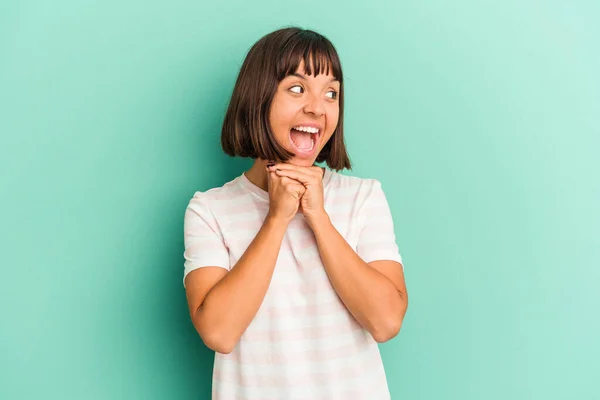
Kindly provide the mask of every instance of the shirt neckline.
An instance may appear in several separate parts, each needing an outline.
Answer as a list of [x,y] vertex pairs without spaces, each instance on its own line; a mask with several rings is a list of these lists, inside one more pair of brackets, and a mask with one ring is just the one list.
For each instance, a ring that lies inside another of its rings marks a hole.
[[[268,191],[264,190],[253,183],[246,177],[245,172],[242,173],[238,178],[243,186],[250,191],[255,194],[260,198],[268,201],[269,199]],[[324,175],[322,180],[324,189],[326,188],[330,181],[333,173],[332,171],[325,167],[324,170]]]

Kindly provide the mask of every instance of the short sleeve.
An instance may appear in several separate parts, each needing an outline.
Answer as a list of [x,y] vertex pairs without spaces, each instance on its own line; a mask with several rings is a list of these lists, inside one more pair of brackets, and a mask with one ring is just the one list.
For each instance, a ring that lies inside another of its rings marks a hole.
[[201,192],[196,192],[186,208],[184,218],[184,273],[183,280],[185,288],[185,278],[189,272],[201,267],[216,266],[230,270],[229,253],[221,234],[216,219],[206,203],[205,195]]
[[372,184],[366,197],[365,201],[360,210],[359,214],[362,225],[359,235],[357,247],[357,254],[367,263],[378,260],[389,260],[396,261],[402,264],[402,258],[397,245],[395,236],[393,218],[385,195],[380,182],[376,180],[372,180]]

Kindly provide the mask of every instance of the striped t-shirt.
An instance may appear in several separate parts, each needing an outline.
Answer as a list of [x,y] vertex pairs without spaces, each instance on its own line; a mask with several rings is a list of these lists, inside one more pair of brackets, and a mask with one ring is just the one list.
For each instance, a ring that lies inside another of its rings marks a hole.
[[[330,282],[320,257],[314,234],[299,211],[287,227],[268,290],[258,312],[230,354],[216,353],[212,381],[212,398],[219,400],[259,399],[362,400],[381,400],[391,398],[377,342],[354,318],[338,296]],[[269,209],[268,193],[249,181],[244,173],[220,187],[201,192],[195,192],[185,212],[184,227],[185,261],[184,276],[194,269],[206,266],[218,266],[230,270],[241,257],[260,229]],[[324,206],[334,226],[364,261],[385,260],[402,261],[395,239],[392,217],[380,181],[348,176],[326,169],[323,178]]]

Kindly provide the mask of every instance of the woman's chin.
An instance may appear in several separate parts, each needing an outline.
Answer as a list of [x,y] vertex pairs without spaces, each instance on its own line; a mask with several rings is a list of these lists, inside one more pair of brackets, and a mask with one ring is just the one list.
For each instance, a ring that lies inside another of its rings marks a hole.
[[317,153],[314,157],[307,157],[304,155],[299,155],[292,151],[295,155],[287,161],[290,164],[303,167],[309,167],[313,166],[316,160]]
[[314,162],[314,159],[313,161],[305,159],[297,159],[295,158],[290,160],[290,163],[297,166],[305,167],[309,167],[313,166]]

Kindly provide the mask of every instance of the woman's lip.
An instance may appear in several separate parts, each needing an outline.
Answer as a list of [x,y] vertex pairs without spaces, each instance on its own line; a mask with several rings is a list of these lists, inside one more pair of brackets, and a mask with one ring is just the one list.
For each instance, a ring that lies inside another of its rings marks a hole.
[[321,124],[315,123],[299,123],[297,124],[296,124],[289,129],[291,129],[295,127],[306,127],[317,128],[319,132],[317,133],[321,133],[323,129]]

